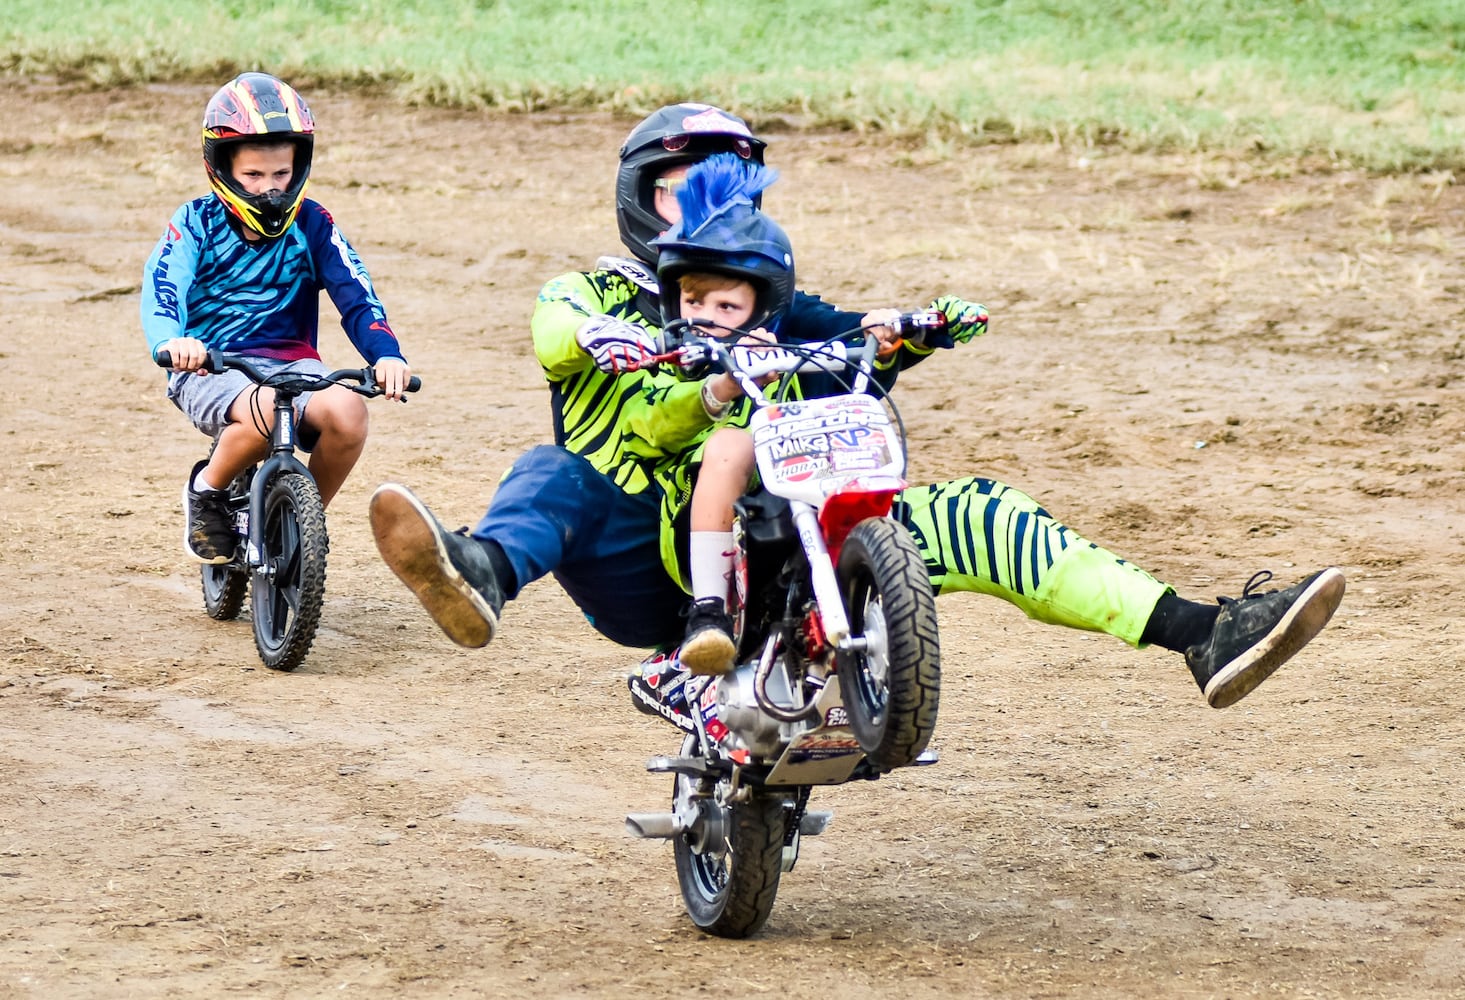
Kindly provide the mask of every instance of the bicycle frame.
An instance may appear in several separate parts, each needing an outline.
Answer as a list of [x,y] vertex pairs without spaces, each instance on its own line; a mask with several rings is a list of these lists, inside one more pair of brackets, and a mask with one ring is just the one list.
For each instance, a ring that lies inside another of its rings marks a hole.
[[263,570],[263,518],[254,515],[263,510],[266,492],[275,476],[282,471],[296,473],[312,478],[306,465],[296,457],[297,438],[293,403],[300,394],[276,388],[274,394],[274,421],[271,429],[269,455],[257,468],[250,485],[250,512],[248,545],[245,561],[255,571]]

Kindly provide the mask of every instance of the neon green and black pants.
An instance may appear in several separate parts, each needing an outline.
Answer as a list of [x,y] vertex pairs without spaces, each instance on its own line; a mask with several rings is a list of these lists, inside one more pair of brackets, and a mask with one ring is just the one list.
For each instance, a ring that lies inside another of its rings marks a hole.
[[896,496],[893,515],[912,532],[927,565],[933,587],[938,594],[968,591],[994,595],[1013,604],[1037,621],[1111,634],[1137,647],[1156,603],[1172,589],[1149,574],[1075,533],[1023,492],[990,479],[973,477],[905,490]]

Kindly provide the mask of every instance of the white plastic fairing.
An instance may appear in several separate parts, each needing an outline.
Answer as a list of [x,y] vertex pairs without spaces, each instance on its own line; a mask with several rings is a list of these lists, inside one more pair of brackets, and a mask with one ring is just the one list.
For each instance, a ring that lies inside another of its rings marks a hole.
[[759,409],[752,417],[749,428],[753,436],[758,467],[765,488],[777,495],[819,506],[826,497],[857,483],[869,490],[903,485],[904,451],[888,415],[877,399],[863,395],[849,395],[777,404]]

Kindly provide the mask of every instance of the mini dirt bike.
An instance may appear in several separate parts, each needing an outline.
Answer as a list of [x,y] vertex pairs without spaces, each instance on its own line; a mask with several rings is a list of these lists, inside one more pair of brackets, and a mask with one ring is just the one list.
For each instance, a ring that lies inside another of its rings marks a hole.
[[[313,643],[323,602],[328,541],[323,503],[312,475],[295,456],[297,441],[294,401],[303,394],[339,384],[367,398],[382,395],[372,368],[339,370],[320,376],[295,372],[262,373],[246,357],[210,350],[203,372],[218,373],[233,368],[274,393],[274,418],[268,458],[238,476],[229,486],[227,504],[233,520],[237,544],[229,563],[201,566],[203,600],[207,613],[216,620],[234,620],[241,610],[247,589],[251,595],[251,619],[257,652],[265,666],[279,671],[293,671],[303,662]],[[165,369],[173,366],[169,352],[160,352],[156,363]],[[420,389],[420,379],[413,375],[406,388],[410,393]]]
[[[740,939],[760,929],[771,912],[781,873],[793,869],[802,836],[822,833],[833,814],[806,810],[812,787],[880,777],[891,769],[936,761],[927,746],[936,725],[940,682],[939,646],[934,595],[923,559],[907,529],[889,516],[894,495],[906,486],[903,435],[881,401],[868,393],[877,343],[855,331],[825,343],[734,347],[680,320],[667,326],[667,350],[654,361],[695,370],[710,363],[736,378],[755,407],[749,426],[762,487],[735,505],[733,614],[738,667],[721,678],[694,677],[660,654],[643,664],[641,676],[659,679],[659,690],[631,685],[636,700],[684,730],[680,755],[650,760],[648,771],[674,774],[672,812],[628,815],[627,828],[635,837],[672,839],[681,894],[694,924],[713,935]],[[793,373],[812,370],[854,372],[845,394],[799,401],[782,401]],[[897,325],[907,340],[946,324],[939,311],[903,315]],[[771,373],[783,373],[778,385],[766,393],[757,382]]]

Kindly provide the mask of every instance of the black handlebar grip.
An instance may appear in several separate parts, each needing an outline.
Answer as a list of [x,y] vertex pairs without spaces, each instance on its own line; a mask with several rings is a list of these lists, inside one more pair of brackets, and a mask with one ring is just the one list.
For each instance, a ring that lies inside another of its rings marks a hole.
[[417,392],[421,386],[421,378],[415,375],[410,377],[409,381],[405,387],[405,391],[410,392]]
[[[223,351],[211,348],[207,351],[207,356],[199,371],[209,374],[217,374],[226,370]],[[173,369],[173,360],[169,351],[159,350],[154,356],[155,363],[162,368]]]

